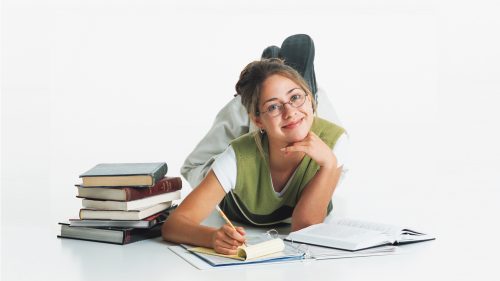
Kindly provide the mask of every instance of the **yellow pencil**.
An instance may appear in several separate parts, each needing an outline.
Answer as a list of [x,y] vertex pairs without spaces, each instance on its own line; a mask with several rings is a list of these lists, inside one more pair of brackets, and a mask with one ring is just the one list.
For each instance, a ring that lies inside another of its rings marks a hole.
[[[227,217],[223,211],[222,211],[218,205],[216,205],[216,209],[221,216],[226,222],[228,224],[237,232],[239,233],[236,229],[235,227]],[[244,242],[244,245],[247,246],[246,242]]]

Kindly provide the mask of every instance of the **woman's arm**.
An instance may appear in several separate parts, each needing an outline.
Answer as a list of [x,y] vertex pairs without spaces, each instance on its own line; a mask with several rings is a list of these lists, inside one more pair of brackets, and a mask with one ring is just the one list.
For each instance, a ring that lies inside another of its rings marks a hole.
[[180,205],[169,217],[162,227],[162,239],[177,243],[183,243],[211,248],[214,248],[217,252],[227,254],[236,254],[236,248],[242,244],[245,240],[243,236],[245,231],[239,226],[235,232],[230,226],[226,225],[218,229],[213,227],[205,226],[201,225],[201,222],[206,219],[226,194],[212,170],[206,177],[183,201]]
[[327,207],[331,199],[340,177],[342,171],[342,167],[337,167],[337,160],[331,149],[316,135],[312,131],[304,140],[282,149],[283,153],[298,152],[304,152],[316,162],[321,167],[304,189],[292,215],[292,231],[298,230],[310,225],[323,222],[327,214]]
[[311,180],[304,189],[292,215],[292,231],[295,231],[317,223],[322,223],[327,215],[327,208],[340,177],[342,169],[342,167],[334,168],[329,168],[321,167],[314,177]]

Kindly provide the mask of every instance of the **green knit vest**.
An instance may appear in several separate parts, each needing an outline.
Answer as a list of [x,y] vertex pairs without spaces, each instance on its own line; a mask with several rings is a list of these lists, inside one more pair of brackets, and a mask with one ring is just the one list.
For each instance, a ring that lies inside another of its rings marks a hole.
[[[292,177],[287,189],[281,197],[276,194],[273,188],[268,162],[268,141],[266,133],[261,137],[265,160],[261,155],[254,138],[254,133],[248,133],[234,140],[231,144],[235,152],[237,164],[237,176],[235,189],[228,193],[219,205],[229,218],[243,223],[260,226],[278,224],[291,217],[294,209],[304,188],[317,172],[319,168],[318,164],[307,155],[303,158]],[[338,139],[346,130],[321,118],[315,117],[311,130],[317,135],[332,149]],[[330,213],[332,206],[331,200],[326,211]]]

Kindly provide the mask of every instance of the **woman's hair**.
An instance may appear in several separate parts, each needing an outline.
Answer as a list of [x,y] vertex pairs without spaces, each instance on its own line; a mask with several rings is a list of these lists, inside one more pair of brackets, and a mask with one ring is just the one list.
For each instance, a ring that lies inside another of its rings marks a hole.
[[[271,58],[252,62],[245,67],[241,73],[238,81],[235,86],[237,94],[241,96],[241,102],[246,109],[249,115],[258,116],[260,115],[259,104],[260,96],[261,98],[262,85],[267,78],[273,75],[279,75],[287,78],[291,80],[304,90],[304,91],[310,98],[313,108],[313,112],[316,112],[316,104],[311,91],[307,83],[303,78],[296,70],[289,66],[284,64],[283,60],[275,58]],[[254,138],[258,148],[262,157],[265,158],[264,149],[263,151],[261,136],[258,132],[254,132]]]
[[[273,75],[279,75],[287,78],[291,80],[299,86],[311,97],[313,97],[312,93],[307,83],[303,78],[296,70],[289,66],[284,64],[283,60],[275,58],[265,59],[252,62],[245,67],[241,73],[239,80],[235,86],[237,94],[241,96],[241,102],[250,115],[259,116],[259,101],[261,96],[262,86],[263,82],[269,77]],[[314,99],[310,98],[313,104],[313,110],[316,111],[316,106]]]

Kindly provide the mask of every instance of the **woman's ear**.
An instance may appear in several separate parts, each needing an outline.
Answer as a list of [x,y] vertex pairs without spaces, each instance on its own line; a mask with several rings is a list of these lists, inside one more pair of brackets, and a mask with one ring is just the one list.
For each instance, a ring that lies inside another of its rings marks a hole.
[[261,117],[260,116],[256,116],[252,114],[251,116],[250,114],[250,118],[253,123],[260,129],[263,129],[263,125],[261,121]]

